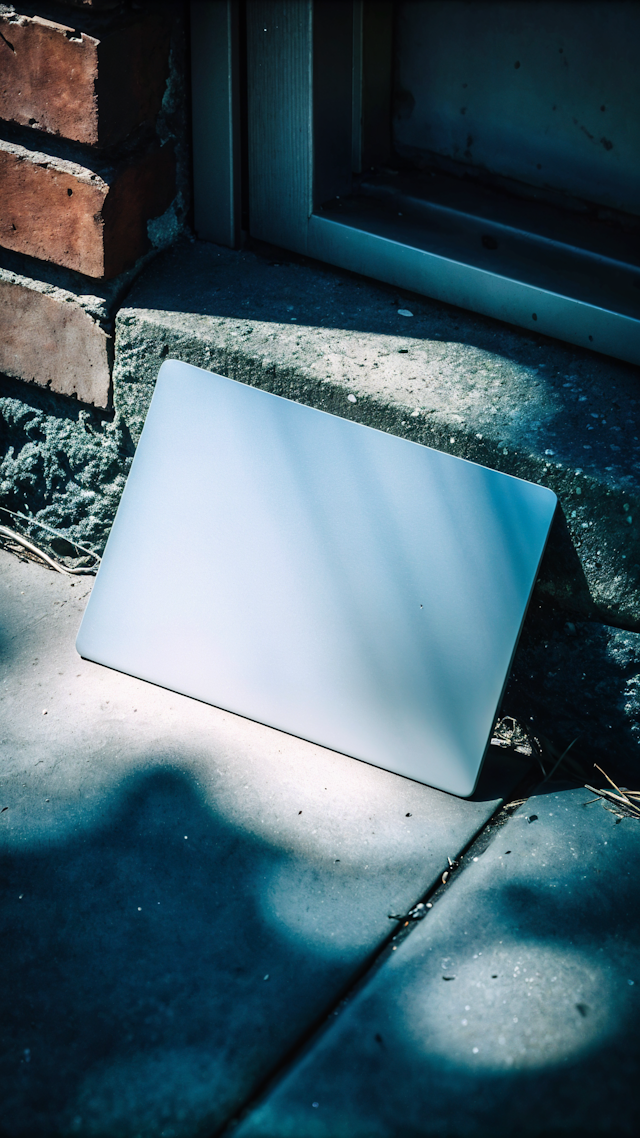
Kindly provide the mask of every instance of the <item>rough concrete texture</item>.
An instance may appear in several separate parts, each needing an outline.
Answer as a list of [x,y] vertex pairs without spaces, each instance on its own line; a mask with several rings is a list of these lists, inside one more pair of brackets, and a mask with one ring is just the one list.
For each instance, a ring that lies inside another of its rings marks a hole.
[[387,287],[274,250],[235,253],[201,242],[176,246],[139,279],[117,319],[114,400],[135,439],[139,436],[160,364],[168,355],[551,487],[557,494],[562,508],[537,589],[567,612],[631,629],[640,629],[640,455],[637,371],[634,367]]
[[[102,552],[126,479],[133,451],[129,433],[121,420],[81,406],[74,400],[66,400],[34,387],[30,389],[19,382],[0,377],[0,505],[50,526],[65,538]],[[21,529],[36,542],[56,553],[48,533],[34,523],[22,522]]]
[[238,1127],[226,1132],[241,1138],[380,1138],[432,1136],[436,1138],[551,1138],[590,1138],[637,1134],[637,1108],[629,1088],[635,1084],[640,1058],[637,1024],[640,1001],[640,954],[637,935],[640,887],[635,866],[640,848],[640,821],[626,817],[620,822],[599,800],[585,807],[591,795],[583,789],[553,790],[530,799],[494,836],[484,853],[472,853],[425,919],[386,958],[351,1002],[337,1009],[314,1044]]
[[171,144],[130,156],[112,166],[93,162],[91,168],[80,161],[46,152],[32,149],[19,142],[0,139],[0,182],[2,189],[0,208],[0,242],[4,248],[58,264],[95,278],[113,277],[131,267],[150,247],[146,222],[163,214],[175,197],[175,159]]
[[144,12],[142,18],[100,21],[83,19],[81,13],[68,13],[64,23],[46,16],[60,15],[60,9],[49,11],[46,2],[34,17],[16,11],[13,5],[4,7],[0,14],[0,32],[3,42],[3,67],[0,85],[0,118],[90,145],[112,145],[122,140],[137,126],[154,118],[160,107],[166,79],[169,44],[169,23],[166,10]]
[[[83,1138],[191,1138],[212,1134],[253,1092],[353,982],[396,925],[388,915],[406,913],[438,879],[527,770],[522,761],[497,754],[473,800],[464,801],[298,739],[80,659],[73,644],[92,581],[61,576],[0,551],[0,881],[4,983],[0,997],[2,1134],[17,1138],[77,1135]],[[183,588],[190,588],[187,558]]]

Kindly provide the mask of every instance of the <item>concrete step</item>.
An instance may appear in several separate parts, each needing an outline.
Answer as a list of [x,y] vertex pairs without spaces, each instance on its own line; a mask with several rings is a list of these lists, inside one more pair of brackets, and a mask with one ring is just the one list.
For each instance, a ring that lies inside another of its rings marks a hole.
[[139,435],[160,365],[166,357],[178,358],[285,396],[552,487],[562,507],[538,585],[539,592],[570,613],[631,629],[640,629],[640,455],[637,368],[420,297],[401,295],[394,289],[275,250],[235,252],[198,242],[175,247],[153,263],[136,283],[117,317],[114,395],[116,408],[135,440]]

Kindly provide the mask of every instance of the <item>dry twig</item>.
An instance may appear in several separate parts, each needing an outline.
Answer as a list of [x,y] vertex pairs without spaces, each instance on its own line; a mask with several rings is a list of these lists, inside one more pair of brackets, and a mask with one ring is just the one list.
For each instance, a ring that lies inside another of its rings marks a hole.
[[585,783],[585,788],[597,795],[599,799],[614,804],[618,809],[623,808],[628,816],[640,818],[640,805],[631,800],[640,798],[640,791],[628,791],[624,788],[620,788],[607,774],[604,770],[594,763],[594,768],[601,773],[617,793],[605,788],[599,789]]

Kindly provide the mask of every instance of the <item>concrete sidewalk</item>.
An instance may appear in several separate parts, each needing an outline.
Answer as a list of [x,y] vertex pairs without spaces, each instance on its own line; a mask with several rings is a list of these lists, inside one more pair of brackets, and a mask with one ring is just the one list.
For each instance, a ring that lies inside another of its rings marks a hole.
[[[500,751],[491,757],[474,800],[462,801],[325,749],[79,659],[73,643],[93,579],[69,579],[0,551],[0,745],[2,760],[0,887],[3,895],[2,1130],[12,1136],[79,1135],[88,1138],[191,1138],[221,1131],[258,1138],[423,1135],[466,1136],[634,1133],[633,1088],[640,1057],[635,1025],[640,978],[637,863],[640,823],[617,817],[583,790],[557,788],[495,818],[501,802],[533,774],[524,761]],[[392,921],[429,896],[434,900],[424,920]],[[515,669],[531,666],[526,633]],[[440,878],[473,842],[445,887]]]
[[3,966],[1,1086],[3,1132],[9,1135],[190,1136],[212,1134],[243,1108],[364,974],[397,925],[389,916],[406,913],[429,892],[527,771],[521,760],[496,754],[473,801],[463,801],[354,760],[79,659],[73,643],[93,579],[69,579],[0,550],[0,583],[2,826]]
[[637,873],[640,821],[618,818],[584,789],[565,789],[533,797],[499,830],[485,852],[475,857],[404,943],[388,948],[377,970],[335,1014],[333,1021],[234,1132],[237,1138],[390,1138],[395,1135],[499,1138],[638,1134],[636,1091],[640,1065],[637,1022],[640,1011],[640,884]]

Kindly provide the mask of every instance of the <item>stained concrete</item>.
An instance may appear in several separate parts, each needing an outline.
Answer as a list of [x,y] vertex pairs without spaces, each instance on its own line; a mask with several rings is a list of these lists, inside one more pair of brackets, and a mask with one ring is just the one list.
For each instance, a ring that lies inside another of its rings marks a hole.
[[640,821],[617,818],[583,789],[553,791],[531,799],[498,831],[484,853],[469,858],[425,919],[387,954],[354,998],[336,1009],[304,1056],[293,1064],[240,1124],[226,1132],[240,1138],[392,1138],[398,1135],[467,1138],[632,1135],[637,1132],[637,1111],[634,1093],[640,1061],[637,1021],[640,1010],[640,952],[637,934],[640,893],[636,864],[640,847]]
[[160,364],[166,357],[175,357],[314,406],[552,487],[562,506],[552,561],[543,569],[539,589],[568,613],[640,630],[640,455],[637,368],[422,298],[398,294],[396,290],[274,250],[237,253],[200,242],[175,247],[141,276],[117,316],[114,404],[136,440],[142,426]]
[[[0,551],[0,876],[4,984],[0,1020],[0,1078],[3,1134],[172,1137],[210,1134],[240,1108],[352,984],[397,925],[388,916],[405,913],[429,890],[528,769],[517,757],[494,755],[474,801],[463,801],[271,729],[82,660],[73,645],[92,579],[64,577]],[[187,558],[183,586],[190,588]]]

